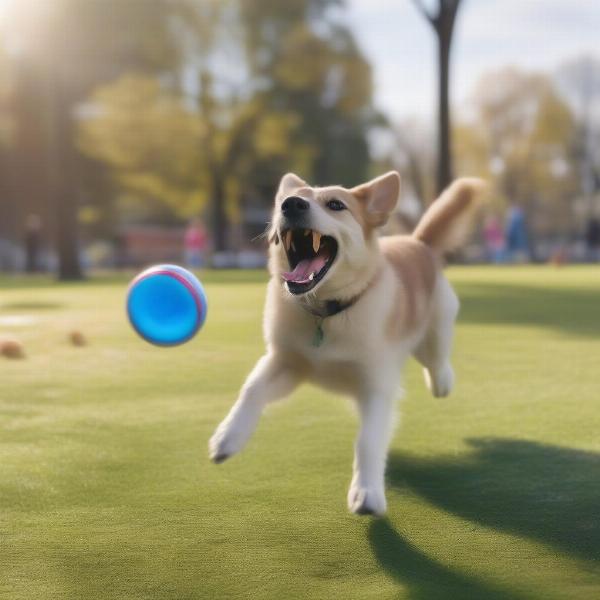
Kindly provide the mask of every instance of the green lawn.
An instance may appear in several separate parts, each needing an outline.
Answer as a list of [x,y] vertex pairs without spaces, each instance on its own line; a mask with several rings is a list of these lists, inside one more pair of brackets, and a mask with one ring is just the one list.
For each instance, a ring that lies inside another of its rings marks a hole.
[[[600,269],[587,267],[455,268],[448,270],[463,302],[455,353],[458,386],[449,400],[429,397],[414,362],[407,369],[401,424],[395,436],[388,469],[389,517],[381,520],[346,514],[345,496],[350,477],[355,420],[349,401],[303,386],[290,401],[270,407],[248,449],[221,467],[207,461],[207,438],[231,405],[244,376],[262,352],[261,320],[265,275],[216,273],[205,277],[210,306],[207,324],[195,340],[177,349],[157,349],[137,339],[122,313],[126,281],[117,277],[58,287],[43,280],[0,280],[0,333],[17,334],[27,347],[24,361],[0,360],[0,598],[31,600],[57,599],[332,598],[415,599],[600,598]],[[69,346],[65,334],[72,328],[81,329],[91,340],[85,349]],[[23,321],[5,320],[10,316],[28,317]]]

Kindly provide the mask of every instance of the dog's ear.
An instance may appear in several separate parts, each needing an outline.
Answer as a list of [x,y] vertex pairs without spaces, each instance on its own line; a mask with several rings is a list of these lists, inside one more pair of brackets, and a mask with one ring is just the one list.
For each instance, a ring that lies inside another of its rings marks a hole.
[[301,187],[307,187],[307,183],[295,174],[290,172],[284,175],[281,180],[279,186],[277,193],[277,197],[279,198],[288,196],[291,190]]
[[350,190],[363,204],[365,217],[371,226],[376,227],[385,224],[390,214],[396,206],[398,200],[400,188],[400,174],[396,171],[389,171],[389,172],[374,179],[368,182],[355,187]]

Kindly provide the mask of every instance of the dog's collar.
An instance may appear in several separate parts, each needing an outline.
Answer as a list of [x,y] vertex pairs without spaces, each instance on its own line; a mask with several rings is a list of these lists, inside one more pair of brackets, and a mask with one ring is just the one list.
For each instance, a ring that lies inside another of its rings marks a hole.
[[321,320],[338,314],[346,310],[355,304],[366,292],[373,285],[380,275],[381,269],[379,269],[365,287],[364,289],[354,296],[347,300],[339,300],[333,299],[324,301],[320,306],[316,306],[303,302],[300,303],[304,310]]
[[316,327],[312,343],[313,346],[318,347],[323,343],[325,335],[323,328],[323,323],[324,319],[334,316],[348,309],[358,302],[379,276],[379,270],[361,292],[348,300],[343,301],[334,299],[325,301],[320,307],[318,307],[302,302],[301,307],[315,317]]
[[362,292],[349,300],[345,301],[335,300],[326,300],[321,307],[316,307],[302,302],[302,306],[305,310],[314,316],[323,319],[336,315],[349,308],[357,302],[366,290],[363,290]]
[[359,300],[365,292],[368,286],[363,291],[354,297],[346,301],[332,300],[328,300],[324,302],[321,308],[319,308],[302,303],[302,307],[308,312],[315,317],[315,323],[316,327],[312,343],[313,346],[318,347],[323,343],[324,337],[323,322],[325,318],[334,316],[349,308]]

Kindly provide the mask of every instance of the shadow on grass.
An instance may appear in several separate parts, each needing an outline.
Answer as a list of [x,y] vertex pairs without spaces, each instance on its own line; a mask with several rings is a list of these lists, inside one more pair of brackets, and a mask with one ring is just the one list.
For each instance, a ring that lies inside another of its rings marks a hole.
[[458,294],[461,300],[461,312],[459,318],[459,323],[496,324],[503,324],[545,327],[571,334],[586,336],[600,336],[600,321],[599,316],[600,290],[571,287],[537,287],[520,285],[486,284],[464,284],[457,286]]
[[65,305],[61,303],[55,302],[33,301],[21,301],[23,302],[6,303],[1,305],[0,309],[10,311],[26,311],[49,310],[54,310],[63,308]]
[[391,456],[388,473],[391,485],[404,488],[409,487],[433,504],[449,512],[487,527],[541,542],[573,557],[595,561],[600,555],[600,454],[591,452],[514,439],[474,439],[468,441],[475,452],[463,458],[443,457],[423,458],[397,454]]
[[437,562],[420,551],[395,531],[387,519],[372,521],[369,530],[369,540],[375,556],[382,567],[387,573],[408,589],[410,600],[446,600],[450,599],[497,600],[517,599],[523,597],[506,589],[490,585],[477,578],[460,573]]
[[[425,458],[395,453],[390,456],[388,478],[391,486],[403,489],[409,488],[443,510],[486,527],[542,543],[576,559],[585,559],[588,569],[600,572],[596,562],[600,554],[600,454],[526,441],[507,439],[474,439],[468,441],[474,451],[465,457],[443,456]],[[490,585],[479,579],[453,570],[422,553],[395,531],[386,519],[371,522],[369,537],[374,555],[387,572],[409,590],[410,599],[417,600],[456,598],[499,599],[523,597],[514,592]]]

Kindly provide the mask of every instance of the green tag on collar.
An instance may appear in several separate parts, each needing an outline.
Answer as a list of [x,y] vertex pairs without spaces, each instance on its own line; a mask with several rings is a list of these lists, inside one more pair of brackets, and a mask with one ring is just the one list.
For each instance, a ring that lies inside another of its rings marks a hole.
[[324,332],[322,326],[322,321],[321,319],[317,321],[315,333],[313,339],[313,343],[312,341],[313,346],[318,347],[323,343],[324,337]]

